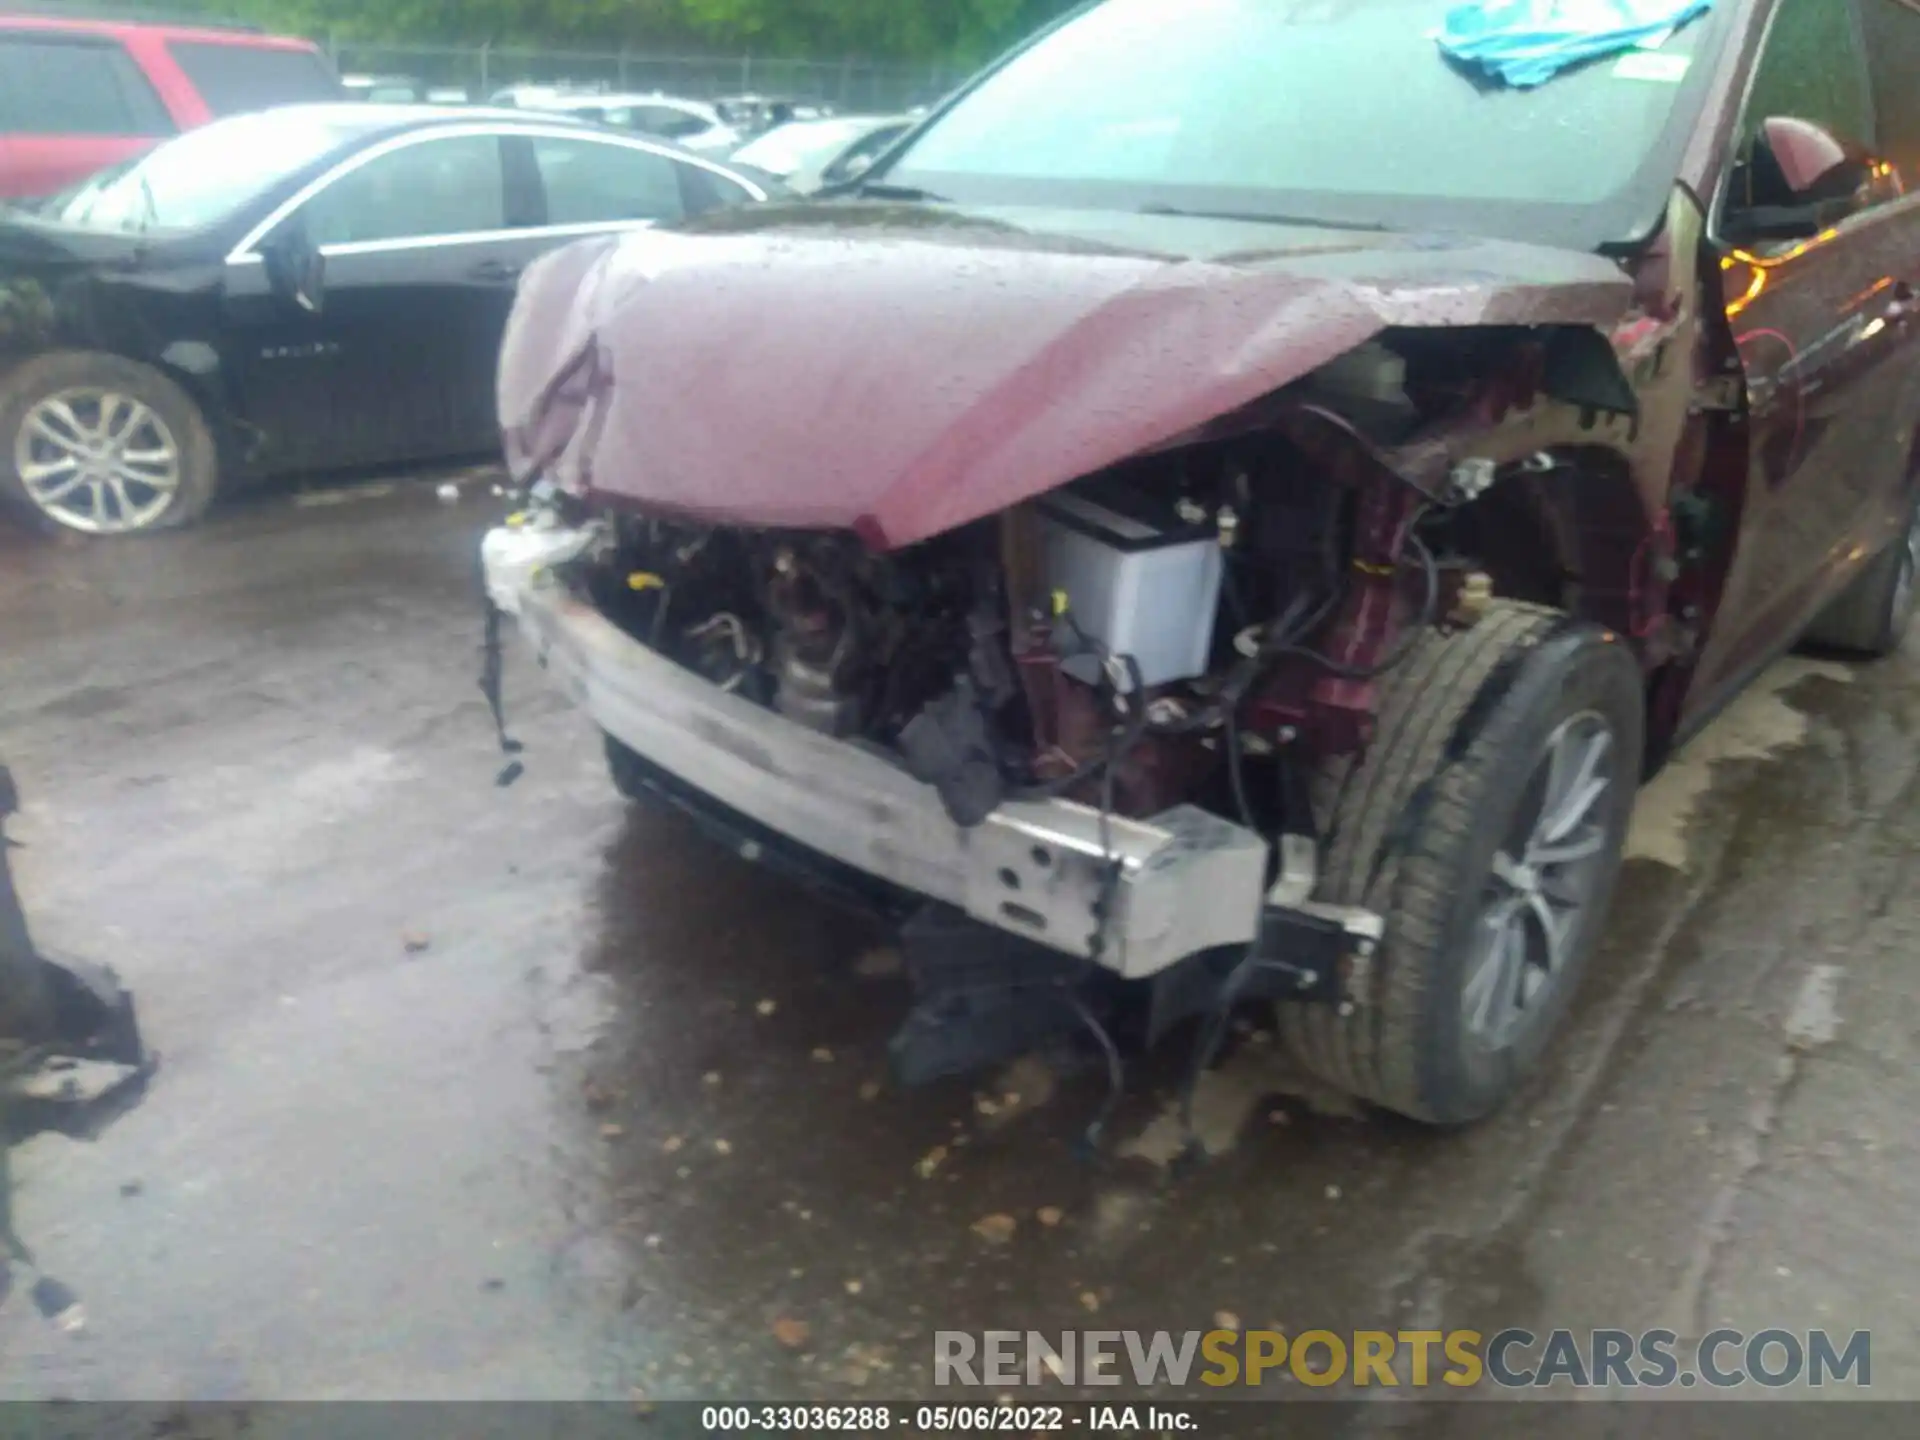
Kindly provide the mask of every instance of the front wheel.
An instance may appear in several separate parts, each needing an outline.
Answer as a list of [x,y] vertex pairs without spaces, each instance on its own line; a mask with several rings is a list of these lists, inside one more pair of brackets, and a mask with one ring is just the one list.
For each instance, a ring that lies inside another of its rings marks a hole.
[[1640,777],[1644,739],[1644,692],[1638,663],[1618,636],[1537,607],[1501,602],[1470,630],[1429,637],[1384,681],[1376,738],[1360,759],[1321,779],[1328,833],[1322,899],[1373,909],[1386,919],[1385,941],[1364,972],[1351,977],[1348,1014],[1310,1005],[1285,1006],[1280,1022],[1292,1050],[1311,1071],[1353,1094],[1422,1120],[1449,1125],[1478,1119],[1497,1108],[1538,1060],[1565,1016],[1604,924]]
[[0,378],[0,491],[43,523],[86,534],[112,537],[181,525],[200,516],[212,500],[217,484],[217,461],[212,437],[196,404],[179,386],[155,369],[112,355],[65,351],[32,359]]

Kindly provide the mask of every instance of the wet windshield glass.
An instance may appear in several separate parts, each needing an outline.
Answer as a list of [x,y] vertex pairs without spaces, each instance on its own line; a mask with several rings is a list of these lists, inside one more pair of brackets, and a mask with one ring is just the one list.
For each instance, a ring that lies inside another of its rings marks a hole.
[[[929,127],[887,174],[890,182],[974,202],[1021,201],[1063,184],[1079,188],[1076,201],[1125,207],[1190,205],[1395,225],[1471,214],[1471,205],[1589,207],[1618,199],[1694,108],[1721,16],[1685,27],[1658,50],[1610,56],[1527,92],[1496,87],[1444,59],[1431,35],[1455,0],[1106,0],[1020,54]],[[1430,214],[1407,214],[1408,202],[1430,202]]]
[[361,130],[361,124],[336,118],[327,112],[289,109],[231,118],[200,127],[158,147],[140,159],[94,178],[41,212],[43,220],[90,229],[132,233],[190,230],[222,220],[284,177],[314,162]]

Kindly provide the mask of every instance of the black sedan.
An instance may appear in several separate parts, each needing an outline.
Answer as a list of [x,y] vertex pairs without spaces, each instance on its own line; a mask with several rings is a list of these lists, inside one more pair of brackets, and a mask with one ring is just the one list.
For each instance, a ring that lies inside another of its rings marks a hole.
[[496,448],[493,372],[518,273],[537,255],[577,237],[659,223],[768,196],[768,182],[657,141],[526,113],[353,105],[298,106],[225,120],[190,132],[30,214],[0,210],[0,493],[47,521],[90,534],[126,534],[194,519],[222,488],[261,476],[482,454]]

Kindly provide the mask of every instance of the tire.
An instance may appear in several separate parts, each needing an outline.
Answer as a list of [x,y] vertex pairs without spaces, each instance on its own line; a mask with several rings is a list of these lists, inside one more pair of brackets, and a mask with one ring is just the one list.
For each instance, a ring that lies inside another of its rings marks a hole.
[[[1644,690],[1638,663],[1617,636],[1539,607],[1499,601],[1472,629],[1428,637],[1384,679],[1375,738],[1361,758],[1330,767],[1319,777],[1317,797],[1324,827],[1322,900],[1372,909],[1386,920],[1385,941],[1363,971],[1349,977],[1351,1006],[1283,1004],[1279,1024],[1293,1055],[1316,1076],[1365,1100],[1429,1123],[1449,1125],[1479,1120],[1501,1104],[1538,1059],[1565,1014],[1601,929],[1621,860],[1644,750]],[[1578,861],[1534,863],[1536,831],[1524,845],[1515,831],[1547,791],[1549,745],[1589,745],[1603,755],[1605,786],[1563,845],[1588,852]],[[1494,899],[1515,909],[1527,952],[1514,971],[1513,995],[1534,984],[1523,1007],[1504,1004],[1509,988],[1487,985],[1477,941]],[[1535,969],[1530,957],[1551,955],[1535,915],[1552,912],[1556,887],[1577,888],[1583,898],[1565,929],[1557,965]],[[1517,849],[1523,863],[1502,869],[1515,884],[1496,879],[1496,856]],[[1543,910],[1519,901],[1526,880]]]
[[[215,443],[200,409],[183,389],[156,369],[112,355],[90,352],[58,352],[31,359],[0,378],[0,496],[44,527],[101,536],[132,535],[183,525],[200,517],[214,498],[219,478]],[[121,431],[117,444],[101,434]]]
[[1920,570],[1920,504],[1910,508],[1905,533],[1867,564],[1860,575],[1814,619],[1802,639],[1806,643],[1869,658],[1882,658],[1898,650],[1912,624],[1917,574]]

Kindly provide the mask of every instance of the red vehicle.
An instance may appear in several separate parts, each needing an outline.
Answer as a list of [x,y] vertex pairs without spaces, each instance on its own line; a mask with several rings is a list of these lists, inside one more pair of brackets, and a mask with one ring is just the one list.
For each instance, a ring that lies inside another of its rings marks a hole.
[[1552,1050],[1604,924],[1639,779],[1800,639],[1867,656],[1890,655],[1910,629],[1920,562],[1920,10],[1904,0],[1721,0],[1652,50],[1624,51],[1524,90],[1500,89],[1443,58],[1431,37],[1453,0],[1094,0],[943,104],[854,184],[816,201],[734,212],[560,249],[526,269],[502,353],[499,394],[508,458],[534,503],[484,541],[490,594],[603,733],[616,785],[690,810],[749,857],[800,868],[906,916],[901,945],[917,1002],[894,1056],[909,1076],[1005,1058],[1055,1028],[1205,1016],[1195,1076],[1241,1002],[1280,1000],[1280,1033],[1305,1070],[1365,1100],[1438,1124],[1485,1116]]
[[342,86],[324,56],[307,40],[243,31],[0,14],[0,199],[34,198],[57,193],[105,167],[141,153],[165,137],[222,116],[279,104],[342,98]]

